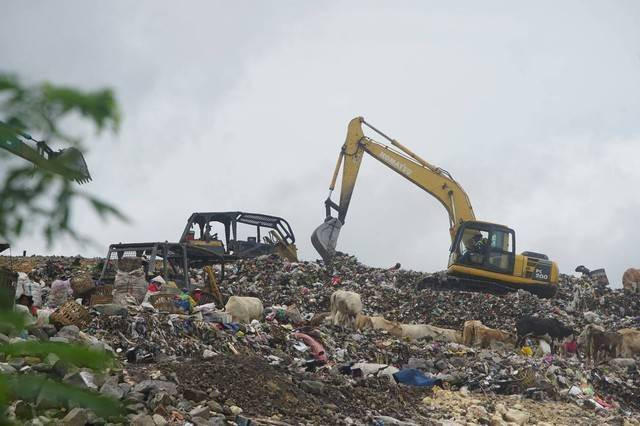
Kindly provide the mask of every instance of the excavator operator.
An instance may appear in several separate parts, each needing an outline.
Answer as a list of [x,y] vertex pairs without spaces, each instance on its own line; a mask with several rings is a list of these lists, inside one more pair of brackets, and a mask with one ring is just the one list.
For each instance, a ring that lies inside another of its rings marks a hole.
[[464,252],[460,260],[462,263],[473,264],[477,264],[482,263],[482,259],[485,253],[486,249],[488,245],[488,239],[483,237],[481,233],[475,233],[470,240],[467,240],[467,245],[468,249]]
[[484,254],[486,249],[488,245],[488,239],[483,237],[482,234],[478,233],[476,234],[475,234],[472,240],[471,250],[476,253],[479,254]]

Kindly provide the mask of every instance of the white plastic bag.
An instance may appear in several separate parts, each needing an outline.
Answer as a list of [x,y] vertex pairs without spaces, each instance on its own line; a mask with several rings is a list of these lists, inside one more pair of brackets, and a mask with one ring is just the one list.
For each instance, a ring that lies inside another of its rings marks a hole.
[[124,305],[128,304],[129,297],[123,297],[127,295],[131,296],[137,304],[141,303],[144,299],[147,291],[147,285],[144,272],[142,268],[140,268],[129,272],[125,272],[118,270],[114,282],[114,288],[113,292],[114,298],[114,303]]
[[51,285],[51,287],[47,304],[49,307],[56,308],[67,302],[73,294],[73,291],[69,280],[55,280]]

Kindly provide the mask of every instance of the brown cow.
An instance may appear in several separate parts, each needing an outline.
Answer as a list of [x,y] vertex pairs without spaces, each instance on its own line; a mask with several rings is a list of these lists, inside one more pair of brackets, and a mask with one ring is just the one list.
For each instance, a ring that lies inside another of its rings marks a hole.
[[366,329],[384,330],[395,336],[402,336],[402,330],[401,325],[397,322],[388,320],[381,316],[366,316],[360,314],[356,316],[355,325],[358,330],[368,330]]
[[489,348],[493,342],[498,342],[511,344],[515,344],[515,338],[512,334],[499,330],[487,327],[481,323],[481,321],[473,320],[475,321],[466,321],[464,325],[462,340],[466,346],[472,346],[476,345],[482,348]]
[[623,357],[633,357],[640,354],[640,330],[628,328],[619,330],[618,329],[618,333],[622,336],[622,341],[620,353],[619,355]]
[[597,364],[601,359],[611,358],[615,358],[621,353],[622,339],[622,335],[616,332],[611,332],[603,331],[590,324],[585,329],[585,353],[587,360],[591,360]]
[[640,293],[640,269],[630,268],[625,271],[623,275],[622,280],[623,287],[625,292],[634,293]]

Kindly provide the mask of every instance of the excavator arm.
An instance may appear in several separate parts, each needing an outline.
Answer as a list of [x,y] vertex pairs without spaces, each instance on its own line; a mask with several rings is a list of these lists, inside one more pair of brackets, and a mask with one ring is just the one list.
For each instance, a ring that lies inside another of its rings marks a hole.
[[[448,213],[451,237],[453,241],[458,227],[462,222],[475,220],[475,216],[467,194],[448,172],[427,162],[395,140],[390,138],[369,124],[361,117],[356,117],[349,123],[347,137],[341,151],[331,180],[329,196],[325,202],[326,210],[326,221],[316,229],[312,235],[312,243],[325,261],[329,261],[333,255],[341,227],[344,223],[364,153],[367,153],[436,198],[445,208]],[[362,126],[363,124],[389,141],[394,148],[384,145],[364,135]],[[341,191],[338,205],[330,199],[341,168],[342,171]],[[338,211],[337,219],[331,216],[331,209]]]
[[[47,171],[61,175],[68,179],[74,180],[81,184],[90,181],[91,177],[82,153],[77,149],[72,147],[57,151],[52,150],[45,142],[35,140],[29,135],[13,128],[4,123],[0,122],[0,147],[22,158]],[[35,142],[36,148],[31,147],[25,140]]]

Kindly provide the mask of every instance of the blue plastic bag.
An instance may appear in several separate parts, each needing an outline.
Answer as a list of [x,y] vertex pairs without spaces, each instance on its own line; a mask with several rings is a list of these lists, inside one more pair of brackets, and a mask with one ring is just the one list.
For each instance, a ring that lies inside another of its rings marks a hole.
[[426,377],[420,370],[416,369],[404,369],[392,374],[397,383],[400,383],[412,386],[423,387],[431,387],[435,385],[441,386],[442,382],[440,379],[434,379]]

